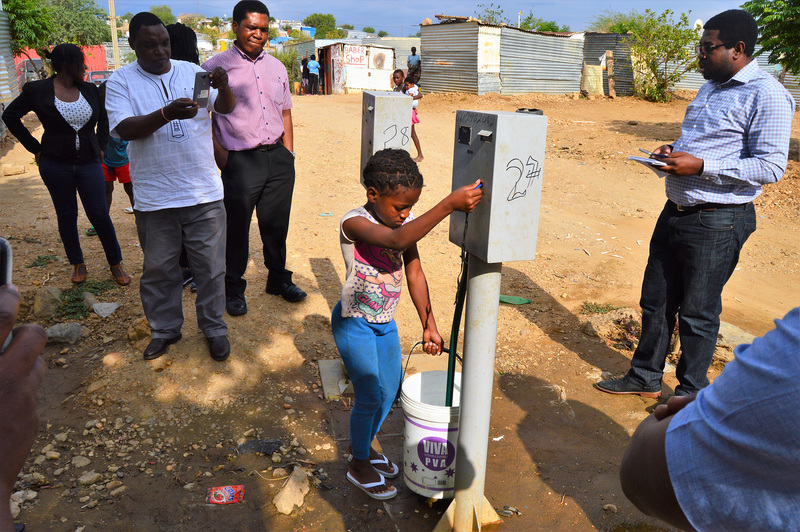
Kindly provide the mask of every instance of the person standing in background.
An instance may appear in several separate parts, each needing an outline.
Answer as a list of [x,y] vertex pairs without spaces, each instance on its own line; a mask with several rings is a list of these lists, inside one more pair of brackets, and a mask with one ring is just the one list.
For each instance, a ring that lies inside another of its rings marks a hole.
[[630,368],[625,377],[597,382],[594,387],[606,393],[657,398],[661,394],[663,371],[677,317],[681,344],[681,356],[676,369],[678,384],[674,395],[692,395],[709,385],[707,374],[716,346],[722,308],[722,290],[736,268],[742,247],[756,228],[756,214],[753,202],[762,192],[763,185],[777,182],[786,170],[795,102],[787,90],[771,75],[761,70],[752,57],[758,34],[758,24],[745,10],[729,10],[708,19],[696,50],[700,72],[707,81],[687,108],[680,137],[674,144],[663,145],[654,150],[654,156],[667,165],[658,168],[669,174],[665,179],[667,201],[656,223],[652,238],[641,291],[642,325],[641,339],[634,353]]
[[407,57],[407,75],[413,78],[414,84],[418,84],[420,78],[421,72],[421,58],[416,51],[416,47],[412,47],[411,50],[412,54]]
[[[50,194],[57,216],[59,234],[68,259],[73,268],[72,283],[81,283],[86,280],[87,270],[77,228],[78,209],[76,193],[80,198],[86,214],[100,239],[112,274],[118,284],[127,286],[132,280],[122,267],[122,256],[113,223],[109,215],[105,194],[105,181],[101,164],[108,137],[108,118],[98,89],[94,84],[83,81],[86,68],[84,53],[75,44],[59,44],[46,54],[56,74],[50,78],[24,84],[21,95],[9,104],[2,116],[9,130],[35,158],[42,179]],[[21,118],[32,111],[36,114],[44,128],[41,142],[35,139],[22,123]]]
[[320,64],[316,60],[316,56],[312,54],[307,64],[308,69],[309,73],[309,93],[315,96],[318,92]]
[[[181,246],[185,244],[198,289],[195,303],[198,326],[206,338],[212,360],[223,361],[229,357],[230,349],[224,315],[225,229],[226,216],[223,201],[223,187],[214,163],[209,112],[212,108],[216,114],[231,112],[236,104],[225,70],[218,67],[207,73],[194,63],[171,60],[170,37],[161,20],[152,13],[142,12],[130,19],[130,43],[138,60],[115,71],[107,82],[106,104],[111,134],[130,141],[131,176],[134,187],[136,224],[144,259],[140,290],[143,309],[151,330],[151,341],[142,353],[145,360],[157,359],[182,338],[182,281],[178,263]],[[208,74],[211,87],[207,104],[202,109],[192,98],[197,73]]]
[[307,294],[292,282],[292,272],[286,269],[286,247],[295,177],[292,107],[288,76],[284,64],[264,51],[269,29],[269,10],[259,0],[242,0],[233,8],[233,30],[236,34],[236,40],[231,48],[211,58],[202,65],[207,69],[222,67],[229,73],[230,85],[239,103],[230,115],[213,114],[214,134],[222,149],[217,151],[217,165],[221,169],[227,220],[226,275],[225,279],[226,309],[231,317],[247,313],[245,294],[247,282],[243,277],[248,264],[250,227],[254,208],[257,214],[265,265],[268,270],[266,293],[281,296],[288,302],[300,302]]

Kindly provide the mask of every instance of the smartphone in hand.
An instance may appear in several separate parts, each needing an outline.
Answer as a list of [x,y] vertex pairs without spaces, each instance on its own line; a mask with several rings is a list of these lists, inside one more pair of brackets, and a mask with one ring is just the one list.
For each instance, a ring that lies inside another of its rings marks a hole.
[[[0,238],[0,286],[11,284],[12,280],[12,254],[11,247],[8,241],[3,238]],[[12,334],[10,332],[4,343],[0,348],[0,354],[4,351],[11,341]]]
[[669,157],[668,155],[664,154],[657,154],[642,148],[639,148],[639,151],[646,154],[651,157],[658,158],[664,158]]
[[192,100],[197,103],[199,108],[207,108],[208,106],[210,89],[210,73],[205,71],[201,72],[197,72],[195,77],[194,90]]

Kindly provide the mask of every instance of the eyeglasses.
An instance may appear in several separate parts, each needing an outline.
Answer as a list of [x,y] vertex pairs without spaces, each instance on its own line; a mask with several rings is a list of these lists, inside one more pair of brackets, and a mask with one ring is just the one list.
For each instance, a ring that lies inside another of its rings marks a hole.
[[723,42],[719,44],[712,45],[708,44],[699,44],[695,46],[695,51],[697,55],[701,55],[706,56],[710,55],[714,50],[725,45]]

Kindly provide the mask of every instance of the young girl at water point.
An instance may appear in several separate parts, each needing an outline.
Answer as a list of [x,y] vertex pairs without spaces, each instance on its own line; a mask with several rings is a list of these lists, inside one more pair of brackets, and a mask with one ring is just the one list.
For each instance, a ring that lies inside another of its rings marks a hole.
[[424,179],[407,151],[392,149],[378,151],[367,163],[363,174],[367,198],[366,204],[347,213],[342,219],[340,227],[340,242],[347,272],[341,298],[332,312],[332,329],[336,344],[353,384],[355,399],[350,420],[350,450],[348,480],[372,498],[389,499],[397,495],[397,488],[386,484],[384,477],[394,478],[400,474],[399,467],[370,446],[398,395],[402,376],[400,343],[394,315],[401,291],[403,263],[412,300],[418,312],[423,328],[423,349],[427,354],[441,354],[442,342],[433,316],[426,278],[421,266],[416,243],[453,211],[471,212],[483,196],[477,183],[456,190],[423,215],[415,219],[410,210],[420,197]]

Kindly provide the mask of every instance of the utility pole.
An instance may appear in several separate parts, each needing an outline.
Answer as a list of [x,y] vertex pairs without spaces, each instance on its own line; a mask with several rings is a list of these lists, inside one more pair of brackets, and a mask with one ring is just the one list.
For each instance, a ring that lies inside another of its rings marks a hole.
[[519,28],[521,24],[521,17],[522,11],[519,11],[518,14],[518,20],[517,27]]
[[113,55],[114,68],[115,70],[120,68],[120,62],[118,41],[115,8],[115,0],[109,0],[109,12],[111,31],[111,36]]

